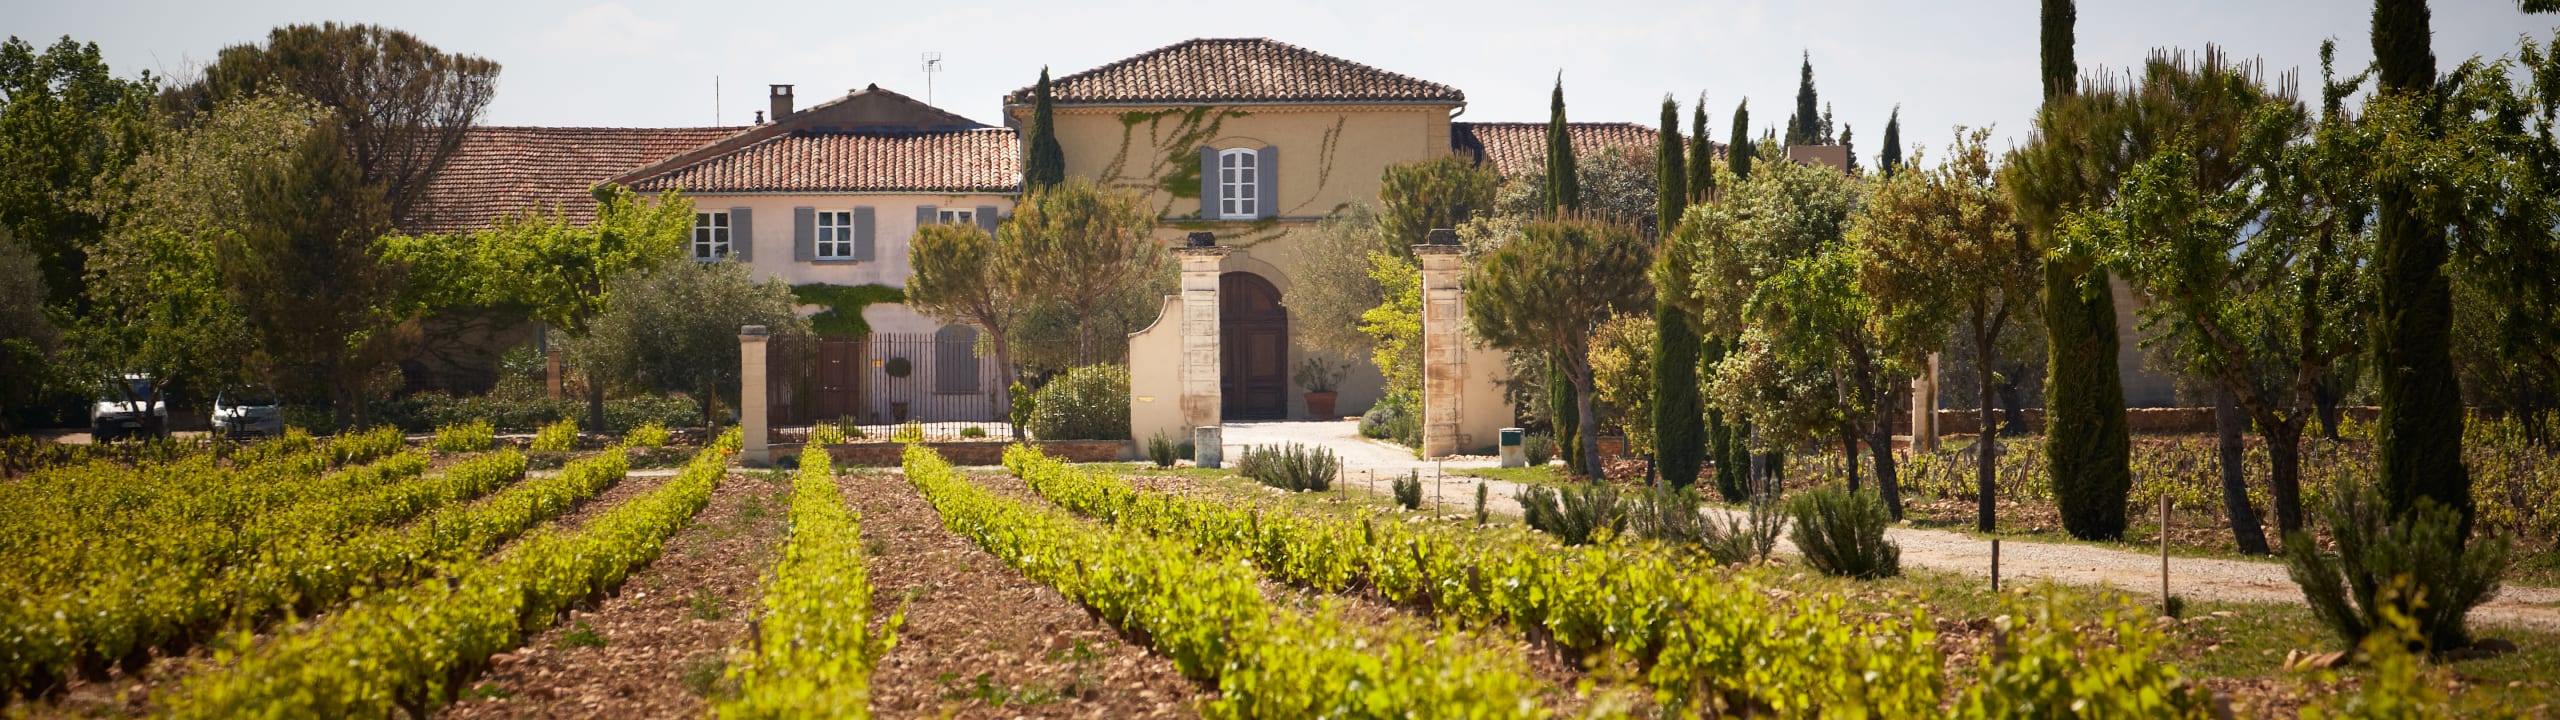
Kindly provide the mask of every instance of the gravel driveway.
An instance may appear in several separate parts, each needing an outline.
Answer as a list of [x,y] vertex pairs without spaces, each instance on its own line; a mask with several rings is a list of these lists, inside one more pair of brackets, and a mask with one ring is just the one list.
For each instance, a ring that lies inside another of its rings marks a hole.
[[[1224,443],[1227,458],[1237,457],[1244,446],[1295,443],[1331,448],[1343,461],[1343,480],[1348,487],[1386,494],[1391,477],[1418,470],[1424,481],[1426,506],[1438,500],[1443,513],[1471,513],[1476,484],[1488,484],[1488,511],[1517,517],[1519,483],[1440,473],[1496,466],[1493,457],[1461,457],[1438,463],[1416,460],[1406,448],[1358,436],[1356,422],[1344,421],[1226,423]],[[2160,555],[2089,545],[2009,539],[2001,542],[2001,569],[2003,580],[2040,578],[2073,585],[2109,585],[2128,592],[2152,594],[2160,589]],[[2188,599],[2259,603],[2302,603],[2303,597],[2280,563],[2226,559],[2175,557],[2170,558],[2171,591]],[[1988,577],[1990,570],[1990,541],[1952,531],[1894,526],[1886,535],[1901,546],[1904,565]],[[2510,586],[2470,616],[2477,622],[2560,632],[2560,588]],[[1793,553],[1792,544],[1780,543],[1780,552]]]

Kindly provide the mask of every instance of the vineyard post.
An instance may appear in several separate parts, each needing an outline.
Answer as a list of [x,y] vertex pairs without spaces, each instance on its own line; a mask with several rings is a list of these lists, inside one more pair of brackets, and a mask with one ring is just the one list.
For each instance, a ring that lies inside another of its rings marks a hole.
[[1991,570],[1990,574],[1991,590],[1995,593],[1999,592],[2000,572],[1999,568],[2000,552],[2000,540],[1995,536],[1991,541]]
[[2170,584],[2169,536],[2170,514],[2169,496],[2164,493],[2160,498],[2161,569],[2162,604],[2164,616],[2170,614],[2171,605]]
[[1445,514],[1445,508],[1442,498],[1442,488],[1444,484],[1444,475],[1441,462],[1435,460],[1435,475],[1433,503],[1435,520],[1441,515]]

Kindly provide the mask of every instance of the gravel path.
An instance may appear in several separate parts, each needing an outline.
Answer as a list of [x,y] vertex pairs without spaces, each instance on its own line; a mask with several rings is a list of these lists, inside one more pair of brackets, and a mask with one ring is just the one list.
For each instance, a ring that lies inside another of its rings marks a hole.
[[[1329,448],[1343,459],[1345,486],[1386,495],[1388,478],[1411,471],[1421,472],[1426,505],[1437,495],[1445,501],[1444,513],[1470,513],[1476,483],[1488,484],[1488,511],[1515,517],[1521,513],[1516,499],[1522,484],[1453,474],[1435,480],[1439,471],[1494,467],[1493,458],[1463,457],[1436,464],[1414,459],[1405,448],[1359,437],[1354,421],[1230,423],[1225,426],[1227,457],[1235,457],[1244,446],[1293,442]],[[2073,585],[2108,585],[2129,592],[2157,595],[2160,587],[2160,555],[2081,544],[2009,540],[2001,542],[2001,572],[2004,579],[2045,579]],[[2280,563],[2174,556],[2170,560],[2171,592],[2191,600],[2261,603],[2302,603],[2302,595]],[[1901,547],[1904,565],[1988,577],[1990,570],[1990,541],[1953,531],[1895,526],[1886,534]],[[2560,588],[2509,586],[2471,615],[2476,622],[2560,632]],[[1792,544],[1781,542],[1781,552],[1793,553]]]

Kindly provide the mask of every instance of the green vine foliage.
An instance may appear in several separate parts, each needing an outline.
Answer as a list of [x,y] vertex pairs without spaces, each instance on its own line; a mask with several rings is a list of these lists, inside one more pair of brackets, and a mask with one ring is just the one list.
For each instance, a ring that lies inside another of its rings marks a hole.
[[804,304],[824,305],[830,308],[811,317],[812,332],[822,337],[858,338],[867,337],[871,330],[862,316],[863,309],[869,304],[906,302],[902,289],[876,284],[846,286],[821,283],[795,285],[791,288],[795,301]]

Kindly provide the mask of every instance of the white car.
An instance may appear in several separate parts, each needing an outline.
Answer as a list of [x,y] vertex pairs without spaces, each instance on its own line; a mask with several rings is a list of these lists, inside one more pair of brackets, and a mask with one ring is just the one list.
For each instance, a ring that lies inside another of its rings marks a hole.
[[270,437],[280,435],[285,431],[280,404],[271,389],[263,386],[245,386],[226,390],[217,395],[213,406],[212,423],[215,434],[230,437]]
[[93,442],[102,442],[127,435],[160,434],[166,430],[167,406],[165,402],[151,404],[147,413],[144,408],[153,394],[152,377],[144,374],[128,374],[110,382],[93,405],[91,416]]

